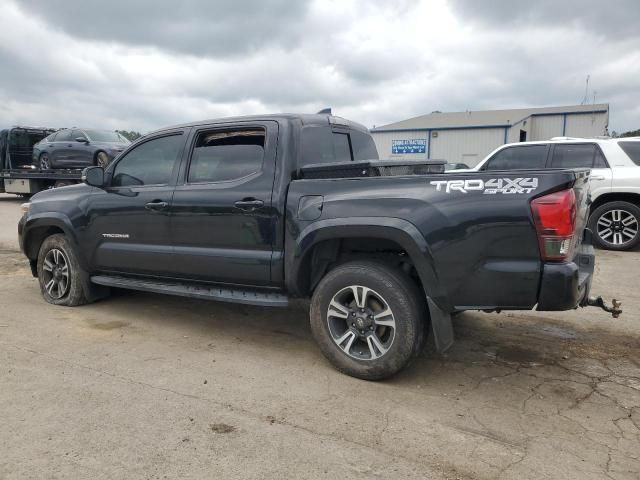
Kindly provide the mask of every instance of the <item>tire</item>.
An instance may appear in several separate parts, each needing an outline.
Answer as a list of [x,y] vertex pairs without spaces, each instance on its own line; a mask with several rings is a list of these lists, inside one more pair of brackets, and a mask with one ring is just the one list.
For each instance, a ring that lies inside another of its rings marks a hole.
[[40,154],[39,159],[39,168],[42,170],[47,170],[51,169],[51,163],[49,157],[47,152]]
[[[316,288],[311,301],[310,316],[311,331],[323,354],[335,368],[348,375],[365,380],[378,380],[390,377],[406,367],[424,347],[425,327],[428,318],[424,296],[414,282],[400,269],[376,261],[351,261],[335,268],[325,275]],[[365,312],[355,306],[358,298],[360,305],[365,305]],[[391,310],[390,314],[380,315],[387,307]]]
[[[47,302],[55,305],[76,306],[88,303],[83,288],[81,273],[76,254],[66,237],[62,234],[56,234],[46,238],[42,244],[38,255],[37,266],[38,278],[42,295]],[[66,266],[66,281],[64,275],[64,266]]]
[[104,152],[101,151],[96,154],[95,161],[95,165],[100,167],[105,168],[110,164],[108,155]]
[[613,201],[602,205],[592,212],[589,219],[589,228],[593,233],[594,241],[598,247],[605,249],[622,251],[632,249],[640,243],[640,208],[636,205],[632,203],[623,201]]

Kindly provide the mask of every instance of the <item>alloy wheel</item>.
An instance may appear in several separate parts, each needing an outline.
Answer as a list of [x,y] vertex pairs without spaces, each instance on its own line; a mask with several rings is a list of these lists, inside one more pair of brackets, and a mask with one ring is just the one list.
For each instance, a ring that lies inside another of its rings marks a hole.
[[48,155],[45,153],[46,154],[42,154],[40,158],[40,167],[42,170],[46,170],[50,169],[50,163]]
[[48,294],[55,299],[60,299],[66,294],[70,286],[69,275],[69,266],[67,258],[62,250],[54,248],[48,251],[45,256],[42,268],[43,270],[43,283]]
[[329,331],[334,342],[342,351],[350,357],[359,360],[375,360],[385,355],[393,343],[396,331],[396,324],[394,315],[386,300],[378,293],[367,287],[354,285],[343,288],[335,294],[329,304],[327,315]]
[[597,234],[602,240],[610,244],[618,246],[622,246],[634,240],[638,234],[638,219],[631,213],[622,209],[615,209],[604,212],[597,221]]

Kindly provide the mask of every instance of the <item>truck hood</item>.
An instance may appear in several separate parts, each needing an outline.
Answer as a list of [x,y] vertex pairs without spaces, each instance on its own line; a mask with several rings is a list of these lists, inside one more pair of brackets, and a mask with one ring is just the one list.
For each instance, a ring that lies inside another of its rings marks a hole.
[[61,201],[78,201],[94,192],[97,187],[92,187],[83,183],[79,184],[45,190],[38,193],[31,198],[30,202],[34,205],[45,203]]

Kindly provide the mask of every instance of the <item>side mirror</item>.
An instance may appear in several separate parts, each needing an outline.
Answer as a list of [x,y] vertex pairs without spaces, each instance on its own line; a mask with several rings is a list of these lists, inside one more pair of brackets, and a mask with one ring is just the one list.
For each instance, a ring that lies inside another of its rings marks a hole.
[[76,137],[75,140],[76,142],[85,143],[89,143],[87,138],[82,136],[78,136],[80,137]]
[[92,166],[84,169],[82,173],[81,179],[85,184],[96,187],[101,188],[104,186],[104,169],[99,166]]

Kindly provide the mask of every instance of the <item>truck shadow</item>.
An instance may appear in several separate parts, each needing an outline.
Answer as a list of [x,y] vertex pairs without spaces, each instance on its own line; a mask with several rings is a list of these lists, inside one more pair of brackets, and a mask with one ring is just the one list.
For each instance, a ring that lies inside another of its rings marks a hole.
[[[487,314],[467,311],[456,318],[454,324],[456,341],[451,349],[443,354],[438,354],[429,342],[420,356],[404,371],[383,383],[410,386],[455,382],[456,374],[466,370],[493,369],[508,371],[518,375],[520,371],[539,368],[558,367],[584,358],[589,363],[600,362],[604,365],[616,359],[622,359],[636,366],[640,377],[640,337],[620,334],[603,329],[584,330],[570,321],[561,321],[540,316],[532,317],[530,313]],[[142,319],[137,312],[144,313],[144,328],[176,328],[183,336],[214,338],[224,342],[240,341],[262,351],[277,353],[285,348],[293,363],[298,356],[313,356],[319,371],[334,370],[321,355],[312,337],[308,321],[308,301],[294,301],[288,309],[254,307],[227,303],[205,301],[119,290],[115,290],[111,299],[98,303],[122,312],[123,317]],[[478,381],[472,376],[465,381]],[[342,376],[336,370],[333,375]]]

